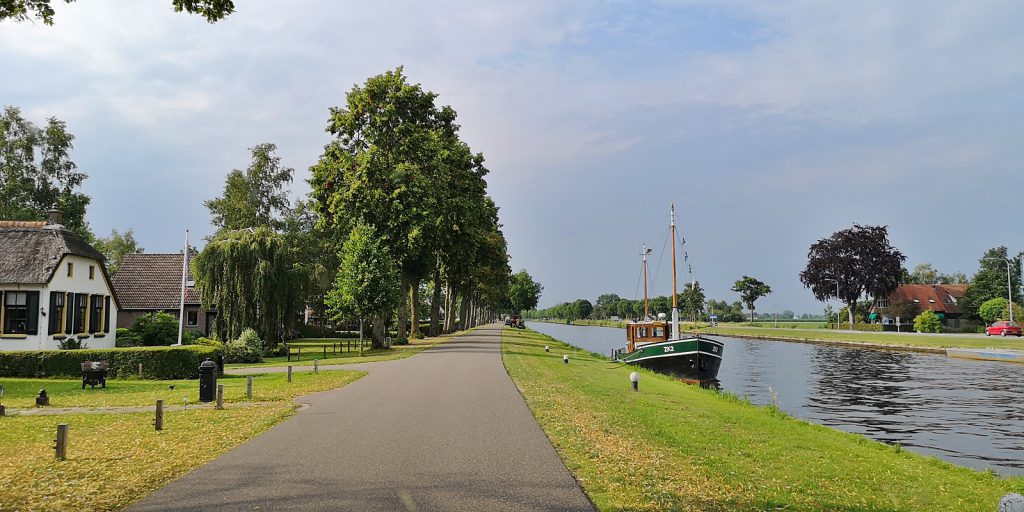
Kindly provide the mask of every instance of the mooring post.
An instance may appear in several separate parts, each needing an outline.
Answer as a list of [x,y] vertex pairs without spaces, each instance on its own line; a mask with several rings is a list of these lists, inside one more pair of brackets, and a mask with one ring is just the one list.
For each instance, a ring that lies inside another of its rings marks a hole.
[[221,384],[217,384],[217,391],[216,410],[223,410],[224,407],[223,404],[224,386]]
[[292,376],[293,368],[290,364],[287,368],[287,382],[292,382]]
[[155,417],[154,422],[155,430],[159,431],[163,430],[163,406],[164,402],[161,398],[156,401]]
[[69,424],[57,424],[57,432],[55,442],[55,450],[56,458],[62,461],[66,460],[69,429]]
[[247,379],[247,387],[246,389],[247,399],[252,399],[253,391],[253,376],[248,376]]

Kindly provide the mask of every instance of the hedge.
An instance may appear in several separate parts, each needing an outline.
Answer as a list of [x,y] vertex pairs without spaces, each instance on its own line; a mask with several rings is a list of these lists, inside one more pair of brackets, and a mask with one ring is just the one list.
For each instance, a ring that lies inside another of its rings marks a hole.
[[175,347],[141,347],[102,349],[25,351],[0,352],[0,377],[81,377],[81,363],[87,361],[105,361],[110,365],[110,378],[139,378],[139,363],[143,369],[142,377],[149,379],[190,379],[198,377],[198,366],[208,357],[220,363],[222,359],[222,352],[214,347],[194,345]]

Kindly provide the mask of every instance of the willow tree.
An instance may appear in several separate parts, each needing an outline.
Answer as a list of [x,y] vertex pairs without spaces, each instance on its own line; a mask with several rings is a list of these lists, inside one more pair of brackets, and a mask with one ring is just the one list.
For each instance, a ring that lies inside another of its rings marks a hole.
[[192,269],[198,288],[202,290],[203,307],[217,309],[214,331],[219,340],[236,339],[245,328],[254,328],[266,343],[278,341],[285,330],[292,327],[303,305],[304,287],[308,280],[303,269],[297,265],[282,236],[265,226],[253,229],[223,231],[217,234],[193,260]]

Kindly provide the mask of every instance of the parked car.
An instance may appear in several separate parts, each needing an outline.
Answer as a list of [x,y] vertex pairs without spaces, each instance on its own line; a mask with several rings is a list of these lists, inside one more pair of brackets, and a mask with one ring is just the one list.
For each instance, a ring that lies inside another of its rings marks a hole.
[[1013,335],[1018,337],[1022,337],[1022,329],[1020,325],[1015,322],[1005,321],[998,321],[986,328],[985,332],[986,336],[997,335],[1004,336]]

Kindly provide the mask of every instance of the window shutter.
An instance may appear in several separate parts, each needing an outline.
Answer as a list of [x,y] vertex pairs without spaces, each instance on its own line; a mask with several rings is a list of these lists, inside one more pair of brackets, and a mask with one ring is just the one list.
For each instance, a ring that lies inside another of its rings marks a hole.
[[59,331],[60,325],[62,318],[56,314],[58,293],[50,291],[49,295],[48,322],[48,334],[52,335]]
[[88,331],[90,334],[98,331],[99,315],[96,306],[96,295],[87,295],[87,311],[86,313],[89,319],[88,324]]
[[64,334],[68,334],[76,332],[74,329],[74,317],[76,309],[75,300],[75,293],[66,293],[65,296],[64,305],[65,315]]
[[104,308],[103,329],[106,332],[111,332],[110,325],[110,313],[111,297],[106,295],[105,300]]
[[39,307],[40,291],[30,291],[26,293],[26,307],[27,313],[26,330],[26,334],[33,335],[38,334]]

